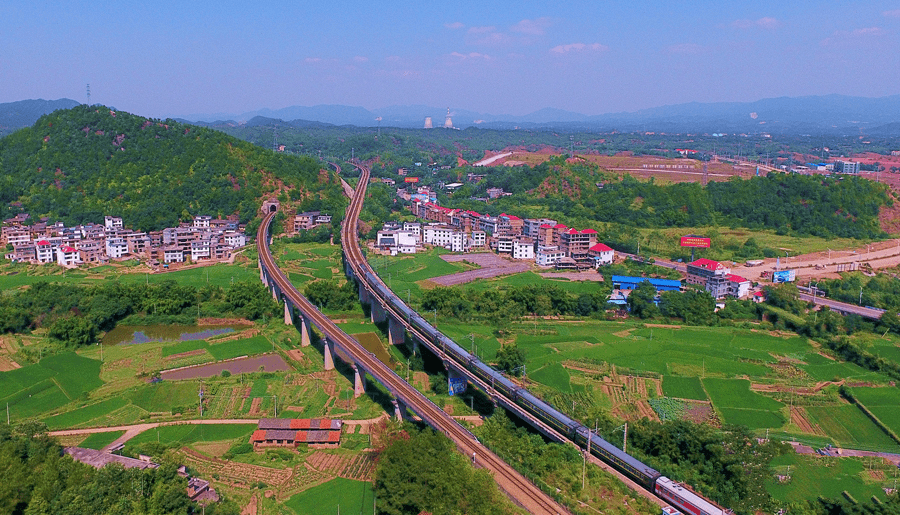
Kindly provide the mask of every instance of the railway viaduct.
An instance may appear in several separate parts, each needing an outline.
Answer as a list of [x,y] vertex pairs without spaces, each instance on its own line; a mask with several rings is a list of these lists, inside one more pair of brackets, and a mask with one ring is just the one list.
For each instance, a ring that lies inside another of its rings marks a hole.
[[[275,203],[264,203],[263,210],[266,214],[257,234],[260,279],[272,293],[273,299],[284,303],[284,323],[298,326],[301,336],[301,345],[311,345],[314,327],[320,334],[326,369],[334,369],[336,357],[349,364],[354,372],[354,392],[358,396],[365,392],[366,373],[385,387],[394,400],[395,414],[401,416],[408,408],[435,429],[446,434],[463,454],[477,456],[477,465],[489,470],[500,488],[516,503],[534,514],[553,514],[570,513],[564,507],[481,444],[472,434],[360,345],[325,316],[307,299],[301,295],[275,263],[269,248],[271,243],[270,226],[279,206]],[[342,229],[342,239],[348,274],[360,283],[360,298],[371,303],[373,320],[380,321],[388,317],[391,342],[400,342],[406,329],[415,338],[415,330],[372,295],[372,288],[361,278],[363,266],[368,266],[358,246],[357,221],[364,197],[369,173],[368,169],[361,167],[359,185],[351,199]],[[518,413],[527,414],[510,402],[505,402]],[[441,356],[449,366],[452,362],[442,352]],[[457,372],[465,372],[464,368],[452,365]],[[479,385],[487,391],[489,385]]]

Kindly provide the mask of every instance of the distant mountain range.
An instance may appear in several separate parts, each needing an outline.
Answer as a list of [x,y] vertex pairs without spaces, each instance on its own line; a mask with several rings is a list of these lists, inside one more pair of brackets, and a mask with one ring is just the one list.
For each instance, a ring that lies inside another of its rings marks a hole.
[[22,127],[31,126],[39,117],[52,112],[58,109],[67,109],[79,105],[77,101],[65,98],[57,100],[45,100],[41,99],[31,100],[25,100],[0,104],[0,136],[7,134]]
[[[482,113],[451,108],[452,123],[455,128],[477,127],[497,129],[553,129],[567,131],[644,131],[678,133],[693,132],[710,133],[867,135],[877,137],[900,136],[900,95],[874,98],[829,95],[791,98],[787,97],[764,99],[753,102],[691,103],[664,106],[629,112],[588,115],[557,109],[547,108],[522,116]],[[298,127],[341,125],[423,128],[427,116],[436,128],[444,126],[447,109],[422,105],[396,106],[371,110],[356,106],[332,105],[295,106],[278,109],[263,109],[238,114],[232,113],[198,114],[176,117],[181,121],[211,126],[249,124],[268,124],[279,121]],[[67,108],[78,104],[74,100],[62,99],[57,101],[31,100],[0,104],[0,133],[30,125],[41,115],[59,108]]]
[[[630,131],[730,133],[816,134],[890,136],[900,136],[900,95],[878,98],[827,95],[790,98],[786,97],[766,99],[753,102],[691,103],[657,107],[631,112],[612,113],[592,116],[557,109],[547,108],[522,116],[481,113],[463,110],[451,110],[452,123],[455,128],[478,127],[500,129],[516,128],[632,132]],[[320,124],[417,128],[424,127],[426,118],[430,116],[433,127],[443,127],[447,109],[425,106],[398,106],[369,110],[364,108],[338,105],[319,105],[310,107],[296,106],[276,110],[266,109],[234,115],[221,114],[184,116],[186,120],[214,125],[224,123],[245,123],[255,119],[256,124],[279,120],[295,125]]]

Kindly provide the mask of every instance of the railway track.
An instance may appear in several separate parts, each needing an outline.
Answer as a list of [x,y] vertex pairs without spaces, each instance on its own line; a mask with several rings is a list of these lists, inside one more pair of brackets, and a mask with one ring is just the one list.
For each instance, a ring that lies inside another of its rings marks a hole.
[[[276,265],[269,249],[269,227],[275,213],[268,213],[257,232],[257,245],[260,261],[283,294],[323,332],[328,340],[337,344],[350,355],[352,360],[360,365],[387,388],[392,394],[409,407],[433,427],[448,436],[465,456],[472,456],[477,466],[487,469],[493,476],[499,487],[518,505],[535,514],[554,514],[569,513],[566,509],[480,443],[472,434],[366,350],[325,316],[296,289]],[[342,242],[345,247],[348,264],[358,273],[365,260],[358,243],[357,221],[364,199],[370,171],[364,167],[360,167],[360,179],[347,211],[342,229]]]

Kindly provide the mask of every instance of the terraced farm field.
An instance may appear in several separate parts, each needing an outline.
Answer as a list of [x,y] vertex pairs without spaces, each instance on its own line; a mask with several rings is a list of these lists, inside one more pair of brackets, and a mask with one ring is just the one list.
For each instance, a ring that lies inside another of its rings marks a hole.
[[873,413],[882,423],[892,430],[895,434],[900,435],[900,389],[895,387],[871,388],[858,387],[852,389],[853,394],[857,400]]
[[883,450],[889,452],[900,452],[900,446],[895,442],[860,410],[857,406],[850,404],[836,406],[812,406],[805,408],[811,423],[816,424],[840,446],[857,449]]

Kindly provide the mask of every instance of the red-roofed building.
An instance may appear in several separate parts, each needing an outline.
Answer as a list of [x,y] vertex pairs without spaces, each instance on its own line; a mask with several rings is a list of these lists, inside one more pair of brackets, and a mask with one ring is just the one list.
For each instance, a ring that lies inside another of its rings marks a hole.
[[76,267],[80,262],[80,255],[78,250],[69,246],[65,245],[59,248],[56,254],[57,262],[60,266],[69,267]]
[[576,229],[569,229],[560,232],[558,241],[559,249],[565,253],[567,257],[573,258],[577,263],[592,264],[593,259],[588,250],[593,246],[597,244],[597,232],[592,230],[580,231]]
[[614,253],[613,249],[602,243],[598,243],[588,248],[588,254],[595,260],[596,266],[611,264],[614,258]]
[[727,294],[736,298],[742,298],[748,295],[751,287],[751,281],[741,276],[729,274],[726,277],[728,281],[728,289]]
[[729,280],[730,270],[720,263],[709,259],[701,258],[687,264],[687,272],[686,283],[691,284],[702,285],[714,298],[720,298],[729,295]]
[[56,261],[55,250],[52,244],[46,240],[37,241],[36,248],[36,260],[40,263],[51,263]]
[[303,443],[315,448],[330,448],[339,446],[342,428],[342,421],[330,419],[261,419],[258,424],[258,429],[254,431],[250,439],[255,449],[270,447],[297,447]]

